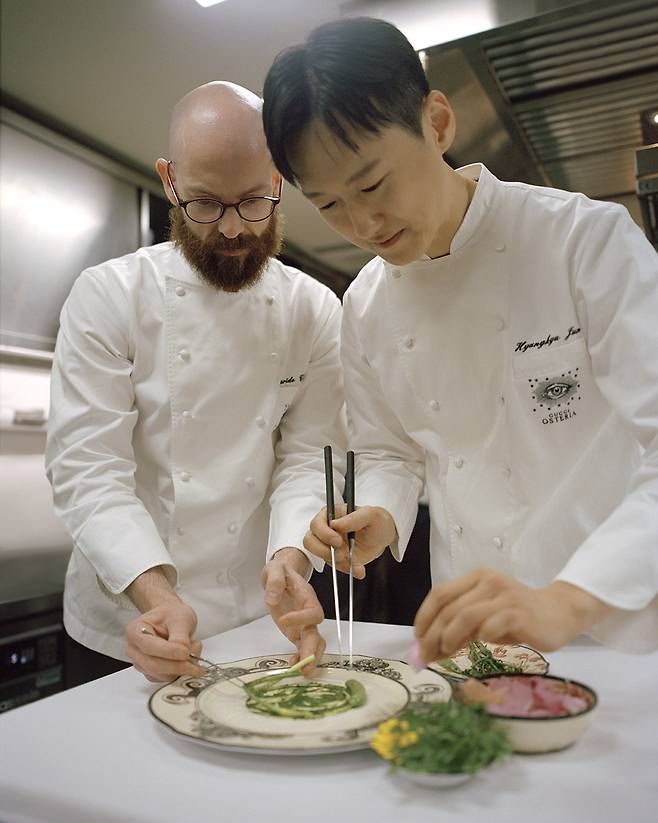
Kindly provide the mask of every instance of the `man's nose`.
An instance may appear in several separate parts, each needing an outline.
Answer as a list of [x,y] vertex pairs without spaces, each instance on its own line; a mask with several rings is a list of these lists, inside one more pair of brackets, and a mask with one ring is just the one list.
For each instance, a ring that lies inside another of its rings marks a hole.
[[240,235],[244,229],[244,222],[236,210],[235,206],[227,206],[220,220],[216,222],[218,230],[228,239],[233,239]]
[[349,217],[355,234],[359,239],[366,240],[371,240],[377,233],[381,224],[381,216],[367,207],[360,205],[349,208]]

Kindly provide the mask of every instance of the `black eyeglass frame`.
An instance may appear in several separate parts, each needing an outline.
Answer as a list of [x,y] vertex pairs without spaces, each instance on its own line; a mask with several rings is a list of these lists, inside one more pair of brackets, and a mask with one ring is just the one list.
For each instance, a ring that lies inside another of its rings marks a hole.
[[[189,219],[198,224],[207,225],[217,222],[222,218],[228,208],[234,208],[241,219],[247,222],[261,222],[270,218],[279,202],[280,204],[283,178],[280,179],[279,192],[278,196],[257,196],[246,198],[235,203],[225,204],[215,198],[209,197],[196,198],[186,201],[181,201],[174,186],[170,173],[170,167],[173,161],[167,159],[167,181],[176,199],[176,203],[177,207],[182,208]],[[191,217],[187,210],[187,206],[192,203],[201,201],[217,203],[221,210],[218,216],[212,220],[206,221],[201,221]],[[240,211],[240,205],[253,200],[259,200],[268,201],[272,204],[271,211],[264,217],[255,220],[244,217]]]

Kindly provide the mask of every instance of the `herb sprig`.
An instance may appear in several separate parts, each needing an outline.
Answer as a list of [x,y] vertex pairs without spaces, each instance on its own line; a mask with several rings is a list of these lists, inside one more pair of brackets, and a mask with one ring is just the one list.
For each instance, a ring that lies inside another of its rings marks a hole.
[[449,671],[467,677],[484,677],[492,674],[505,673],[523,673],[523,668],[508,664],[495,657],[484,643],[477,641],[468,641],[469,658],[472,664],[468,669],[461,669],[450,659],[441,660],[439,664]]
[[383,758],[389,761],[395,767],[400,767],[417,772],[442,773],[474,773],[511,753],[512,748],[504,732],[496,727],[493,720],[482,706],[468,706],[456,701],[446,703],[422,704],[409,708],[379,726],[378,730],[370,745]]
[[261,715],[276,716],[299,719],[308,719],[324,717],[343,712],[363,705],[367,699],[365,689],[360,682],[350,679],[344,685],[310,681],[293,684],[284,684],[279,681],[292,676],[297,676],[302,668],[315,660],[315,656],[310,656],[277,675],[267,675],[244,685],[247,696],[246,706],[253,712]]

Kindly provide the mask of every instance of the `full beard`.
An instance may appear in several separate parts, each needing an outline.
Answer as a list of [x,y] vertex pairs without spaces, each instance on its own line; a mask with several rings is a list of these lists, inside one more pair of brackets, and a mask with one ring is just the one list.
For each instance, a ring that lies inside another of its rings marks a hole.
[[[219,290],[235,293],[253,286],[260,280],[269,259],[279,253],[282,243],[282,226],[280,217],[276,211],[271,215],[267,228],[260,236],[246,235],[231,239],[226,238],[218,231],[206,240],[201,240],[188,227],[182,209],[175,207],[170,210],[170,238],[202,280],[208,285]],[[248,249],[247,254],[234,256],[223,253],[238,249]]]

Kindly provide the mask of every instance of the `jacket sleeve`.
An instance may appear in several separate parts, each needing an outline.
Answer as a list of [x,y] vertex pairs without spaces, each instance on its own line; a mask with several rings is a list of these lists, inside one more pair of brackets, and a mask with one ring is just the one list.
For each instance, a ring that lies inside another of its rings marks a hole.
[[120,593],[140,574],[150,568],[163,565],[172,585],[176,579],[175,567],[152,519],[135,492],[135,458],[132,445],[132,434],[138,416],[131,378],[133,352],[132,348],[131,312],[124,294],[115,288],[110,288],[102,276],[86,271],[77,281],[63,309],[52,371],[50,415],[46,454],[46,471],[52,486],[56,514],[62,519],[74,542],[94,567],[101,582],[114,594]]
[[595,529],[576,551],[558,577],[588,591],[609,604],[627,612],[615,612],[591,633],[609,642],[623,642],[623,636],[633,631],[637,637],[634,646],[656,647],[658,637],[658,256],[623,208],[614,208],[600,218],[583,239],[581,256],[576,262],[573,287],[578,314],[586,334],[595,379],[601,392],[614,410],[628,425],[643,449],[641,461],[632,478],[627,494],[608,518]]
[[313,314],[310,354],[303,381],[290,407],[279,424],[279,438],[275,448],[275,466],[272,478],[270,502],[271,508],[267,560],[278,550],[288,546],[299,548],[319,572],[324,566],[324,562],[303,549],[303,540],[312,519],[326,503],[323,447],[332,445],[335,502],[341,502],[344,482],[346,435],[343,383],[339,360],[340,303],[333,293],[323,287],[312,296]]
[[425,481],[424,456],[422,449],[409,438],[384,395],[379,379],[369,363],[363,340],[364,329],[359,324],[359,318],[353,297],[349,291],[345,296],[341,334],[341,357],[344,374],[350,443],[355,452],[356,489],[355,496],[357,506],[370,505],[385,508],[394,519],[398,534],[397,543],[389,547],[396,560],[402,560],[416,521],[418,502]]

